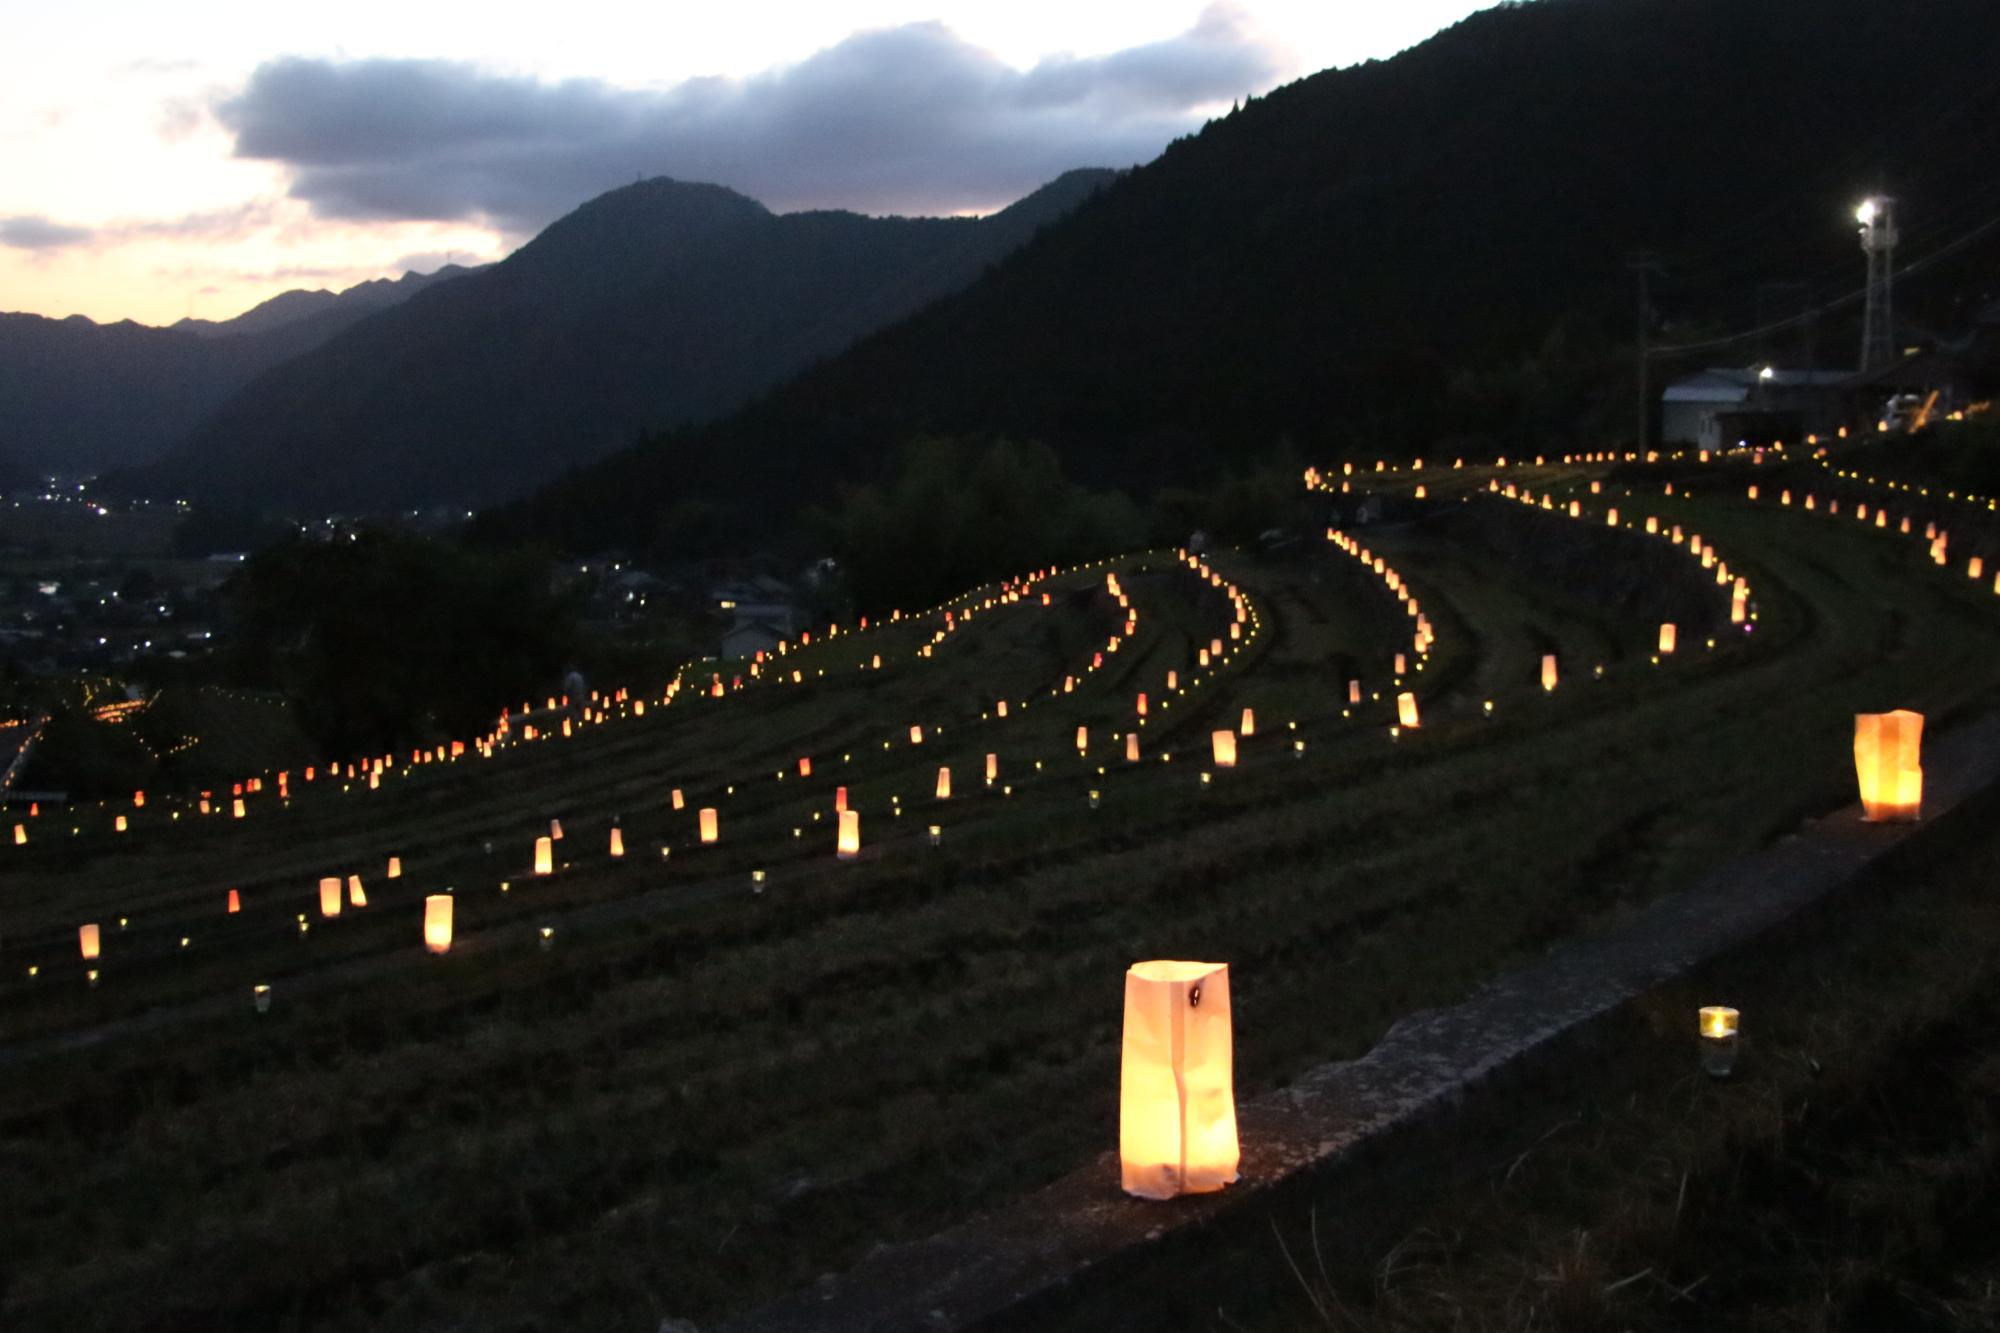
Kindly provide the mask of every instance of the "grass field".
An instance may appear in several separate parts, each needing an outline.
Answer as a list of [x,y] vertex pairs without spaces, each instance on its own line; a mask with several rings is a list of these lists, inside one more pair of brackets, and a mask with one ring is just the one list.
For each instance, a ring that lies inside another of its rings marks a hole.
[[[242,821],[154,796],[143,810],[46,812],[7,855],[0,911],[0,1182],[7,1324],[117,1329],[649,1327],[668,1315],[709,1322],[849,1263],[879,1241],[924,1233],[1055,1177],[1114,1140],[1121,974],[1139,957],[1201,957],[1232,964],[1239,1096],[1366,1047],[1402,1013],[1459,997],[1501,968],[1624,913],[1852,796],[1851,714],[1912,706],[1940,725],[1991,706],[2000,680],[2000,597],[1925,558],[1924,543],[1743,491],[1848,485],[1806,465],[1509,469],[1505,479],[1560,498],[1548,512],[1484,493],[1487,470],[1386,482],[1393,521],[1353,534],[1409,583],[1439,639],[1410,677],[1424,723],[1395,737],[1391,665],[1413,623],[1382,582],[1333,545],[1212,560],[1247,599],[1244,640],[1206,672],[1197,653],[1230,633],[1231,601],[1167,551],[1057,575],[988,610],[989,589],[941,611],[816,641],[718,700],[697,669],[667,706],[659,682],[631,684],[649,709],[475,758],[390,770],[378,791],[324,780],[251,796]],[[1636,530],[1646,513],[1705,536],[1756,591],[1754,633],[1730,627],[1727,590],[1686,553]],[[443,959],[420,952],[421,897],[452,889],[460,943]],[[1240,766],[1203,784],[1210,734],[1248,709],[1257,717]],[[322,922],[314,886],[328,874],[363,876],[370,906]],[[833,859],[835,786],[862,815],[863,857]],[[560,874],[531,876],[530,845],[561,818]],[[97,986],[86,986],[75,928],[94,920],[105,932]],[[1978,549],[1976,514],[1951,512],[1955,560]],[[1139,620],[1113,653],[1124,620],[1104,577],[1115,573]],[[1681,651],[1655,665],[1657,626],[1679,623]],[[720,810],[721,842],[695,842],[700,806]],[[1545,695],[1538,667],[1553,651],[1564,681]],[[271,1013],[251,1012],[252,984],[274,986]],[[953,799],[931,797],[939,766],[952,768]],[[1143,759],[1125,763],[1123,734],[1138,729]],[[628,852],[606,854],[614,817]]]

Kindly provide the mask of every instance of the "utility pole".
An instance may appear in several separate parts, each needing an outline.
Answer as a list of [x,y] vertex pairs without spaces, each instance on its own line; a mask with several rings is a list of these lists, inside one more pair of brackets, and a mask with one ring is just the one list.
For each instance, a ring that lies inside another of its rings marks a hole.
[[1859,369],[1864,373],[1888,365],[1895,357],[1892,296],[1893,254],[1899,238],[1894,219],[1892,198],[1873,196],[1862,202],[1854,214],[1860,226],[1860,244],[1867,257],[1867,278],[1864,320]]
[[1625,266],[1635,274],[1637,282],[1636,379],[1637,388],[1638,448],[1642,461],[1650,443],[1650,405],[1648,387],[1648,346],[1651,315],[1649,277],[1660,272],[1658,254],[1649,250],[1628,253]]

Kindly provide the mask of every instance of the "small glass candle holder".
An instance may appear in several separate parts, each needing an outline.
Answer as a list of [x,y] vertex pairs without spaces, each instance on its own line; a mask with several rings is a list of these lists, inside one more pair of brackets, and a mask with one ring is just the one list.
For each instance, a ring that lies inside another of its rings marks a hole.
[[1101,798],[1101,793],[1097,790],[1091,790],[1089,793],[1089,808],[1093,810],[1100,808]]
[[943,831],[940,825],[928,825],[928,835],[929,845],[934,848],[941,846]]
[[765,888],[766,880],[766,872],[761,869],[751,871],[751,887],[753,894],[761,894]]
[[542,952],[547,952],[552,949],[555,932],[553,927],[545,925],[539,928],[539,946]]
[[1739,1011],[1726,1006],[1704,1006],[1699,1011],[1700,1059],[1702,1070],[1714,1079],[1729,1078],[1735,1066],[1739,1043]]
[[256,1013],[261,1014],[268,1013],[271,1006],[271,986],[265,982],[253,986],[253,1006]]

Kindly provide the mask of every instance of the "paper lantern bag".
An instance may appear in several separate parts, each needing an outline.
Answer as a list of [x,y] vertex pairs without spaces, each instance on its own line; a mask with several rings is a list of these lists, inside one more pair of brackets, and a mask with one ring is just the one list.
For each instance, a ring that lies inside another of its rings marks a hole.
[[1120,1120],[1120,1152],[1123,1190],[1143,1198],[1162,1199],[1185,1193],[1213,1192],[1236,1180],[1239,1155],[1233,1088],[1232,1020],[1227,967],[1222,964],[1163,960],[1135,963],[1126,974]]

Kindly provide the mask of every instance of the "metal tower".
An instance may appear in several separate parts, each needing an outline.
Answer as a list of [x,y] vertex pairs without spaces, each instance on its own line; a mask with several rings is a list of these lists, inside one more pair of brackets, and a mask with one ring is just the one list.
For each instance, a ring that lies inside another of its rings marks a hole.
[[1867,257],[1864,322],[1860,354],[1860,371],[1864,373],[1886,366],[1894,359],[1892,284],[1894,250],[1898,240],[1893,211],[1894,200],[1875,195],[1863,201],[1856,210],[1856,219],[1860,225],[1860,243]]

